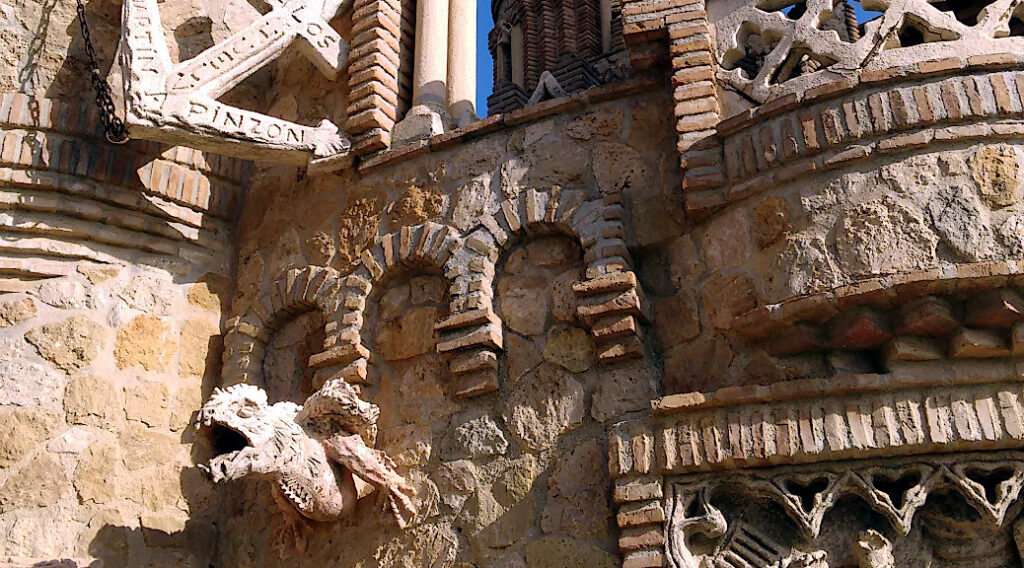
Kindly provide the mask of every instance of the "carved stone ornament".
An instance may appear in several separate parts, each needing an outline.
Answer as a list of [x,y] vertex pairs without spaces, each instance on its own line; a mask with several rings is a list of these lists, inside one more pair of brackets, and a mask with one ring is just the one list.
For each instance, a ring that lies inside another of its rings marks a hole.
[[348,44],[327,22],[350,5],[350,0],[269,0],[271,9],[244,29],[193,58],[174,65],[171,61],[161,24],[156,0],[126,0],[123,7],[122,45],[127,124],[130,136],[247,158],[309,166],[311,172],[333,170],[351,165],[350,140],[330,121],[324,120],[316,127],[305,126],[227,105],[216,100],[247,77],[280,55],[288,46],[297,41],[303,52],[325,76],[333,80],[348,63]]
[[354,387],[340,379],[329,380],[300,406],[290,402],[278,402],[269,406],[265,391],[253,385],[240,384],[216,390],[199,411],[195,428],[210,441],[216,455],[201,467],[216,483],[251,476],[269,480],[284,521],[276,531],[274,545],[282,557],[305,551],[306,532],[310,529],[309,521],[335,521],[352,513],[358,498],[367,492],[367,483],[377,488],[402,529],[415,518],[414,490],[396,470],[394,463],[382,452],[369,447],[375,437],[379,407],[361,399]]
[[1019,565],[1014,540],[1020,540],[1020,495],[1024,480],[1024,461],[1020,453],[1008,452],[999,454],[898,460],[873,463],[839,463],[814,467],[794,466],[755,471],[689,476],[668,482],[665,505],[666,509],[665,547],[672,568],[822,568],[855,565],[862,568]]

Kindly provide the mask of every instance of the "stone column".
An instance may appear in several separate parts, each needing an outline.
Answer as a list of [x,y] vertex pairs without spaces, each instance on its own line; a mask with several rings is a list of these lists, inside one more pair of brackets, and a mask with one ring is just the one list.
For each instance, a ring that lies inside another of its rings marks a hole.
[[443,132],[446,112],[446,88],[449,0],[417,0],[413,78],[413,96],[412,107],[404,118],[395,126],[394,137],[396,144],[424,139]]
[[457,127],[464,126],[478,119],[475,112],[476,79],[476,0],[450,0],[448,19],[447,86],[448,111]]
[[608,53],[611,49],[611,31],[612,9],[611,0],[600,0],[600,26],[602,46],[602,53]]

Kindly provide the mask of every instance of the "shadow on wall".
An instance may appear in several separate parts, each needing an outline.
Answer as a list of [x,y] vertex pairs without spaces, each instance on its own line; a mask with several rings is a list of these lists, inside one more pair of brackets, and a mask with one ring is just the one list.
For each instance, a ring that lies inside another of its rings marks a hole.
[[[213,568],[217,550],[219,509],[214,486],[194,464],[206,461],[210,456],[210,449],[205,440],[196,437],[192,425],[199,409],[195,408],[189,419],[190,426],[184,429],[180,438],[181,444],[191,444],[191,464],[180,471],[180,490],[190,512],[183,530],[160,530],[160,517],[141,518],[143,527],[132,527],[105,525],[99,530],[89,546],[89,554],[98,559],[87,565],[65,564],[53,564],[54,568],[131,568],[167,567]],[[219,382],[223,346],[221,335],[210,339],[201,389],[202,399],[206,400]],[[51,564],[41,564],[48,568]]]

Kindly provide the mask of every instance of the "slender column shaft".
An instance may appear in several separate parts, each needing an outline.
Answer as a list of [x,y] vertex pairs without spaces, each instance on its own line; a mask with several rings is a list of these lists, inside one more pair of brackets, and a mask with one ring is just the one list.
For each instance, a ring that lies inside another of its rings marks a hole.
[[612,8],[611,0],[600,0],[600,26],[602,45],[602,52],[606,53],[611,50],[611,30]]
[[445,84],[447,67],[448,18],[449,4],[448,0],[417,0],[413,80],[413,105],[429,105],[443,111],[445,107],[446,88]]
[[476,0],[450,0],[448,26],[448,49],[447,90],[449,113],[457,122],[470,115],[475,119],[476,77]]

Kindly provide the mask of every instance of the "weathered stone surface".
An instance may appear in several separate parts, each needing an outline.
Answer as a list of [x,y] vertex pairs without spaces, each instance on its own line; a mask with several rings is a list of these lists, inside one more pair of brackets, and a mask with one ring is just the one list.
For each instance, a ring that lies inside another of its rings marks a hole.
[[26,297],[0,302],[0,328],[16,325],[34,317],[37,312],[36,306],[34,302],[31,298]]
[[969,158],[969,162],[973,176],[978,185],[980,198],[990,207],[999,208],[1012,205],[1021,199],[1021,184],[1020,167],[1017,154],[1012,147],[1000,145],[981,148]]
[[764,300],[773,302],[795,296],[819,292],[836,287],[842,280],[842,270],[822,238],[803,235],[793,235],[784,238],[781,251],[770,269],[775,276],[773,281],[772,295]]
[[409,285],[409,298],[410,302],[417,305],[426,303],[439,304],[443,302],[447,287],[443,278],[432,276],[418,276],[410,280]]
[[436,217],[442,213],[445,203],[445,197],[437,191],[415,185],[411,185],[390,208],[390,215],[398,226],[412,225],[420,223],[428,219]]
[[928,205],[934,227],[944,242],[962,260],[975,262],[991,258],[993,253],[994,239],[993,232],[989,225],[988,213],[984,211],[977,197],[962,188],[952,188],[938,194]]
[[471,460],[459,460],[451,462],[446,462],[439,465],[433,477],[440,492],[441,500],[457,514],[461,511],[467,499],[473,494],[477,487],[477,479],[478,475],[477,468]]
[[791,223],[791,213],[789,207],[784,198],[778,196],[774,196],[758,201],[752,209],[753,219],[753,233],[757,246],[762,249],[769,247],[777,242],[794,228]]
[[541,520],[542,530],[546,533],[565,533],[578,538],[602,536],[607,532],[608,520],[612,515],[608,506],[610,482],[605,453],[595,440],[589,440],[571,449],[570,453],[560,458],[548,480],[547,494]]
[[54,505],[67,488],[67,480],[64,469],[55,457],[44,451],[38,453],[26,463],[0,487],[0,513],[5,513],[15,509],[32,509]]
[[561,273],[554,277],[551,282],[551,314],[554,319],[565,322],[570,322],[575,320],[576,312],[576,295],[572,288],[573,284],[581,279],[581,275],[578,269],[572,268]]
[[548,332],[542,358],[548,362],[576,373],[584,372],[594,364],[596,351],[594,343],[589,334],[583,328],[564,326],[554,326]]
[[838,258],[843,270],[855,275],[891,273],[895,271],[927,268],[936,262],[936,248],[938,240],[919,213],[906,207],[890,196],[880,200],[858,205],[847,211],[838,230],[837,238]]
[[540,278],[504,278],[499,283],[499,293],[501,313],[505,325],[512,330],[526,336],[539,335],[545,331],[547,316],[549,312],[549,295],[547,291],[547,282]]
[[225,277],[212,273],[208,273],[199,281],[188,287],[187,298],[189,303],[205,310],[219,313],[225,305],[231,289],[231,281]]
[[101,505],[112,501],[120,495],[122,481],[116,474],[120,460],[120,450],[114,441],[99,441],[88,447],[83,453],[74,473],[73,480],[74,487],[81,502]]
[[206,318],[192,318],[183,324],[179,341],[180,348],[179,367],[179,375],[184,376],[203,376],[214,362],[210,360],[211,347],[216,348],[219,343],[219,330],[216,324]]
[[36,409],[21,409],[15,408],[0,410],[0,468],[7,469],[11,467],[27,455],[46,440],[57,433],[61,427],[61,422],[59,416],[53,413]]
[[614,192],[642,186],[647,172],[641,155],[634,149],[622,144],[601,142],[594,146],[592,166],[599,190],[604,195]]
[[563,266],[570,264],[580,256],[579,248],[576,243],[565,237],[552,236],[544,237],[530,241],[526,247],[528,258],[533,265],[542,267]]
[[533,489],[536,478],[541,472],[537,458],[531,454],[524,454],[514,460],[509,461],[506,467],[496,476],[492,487],[492,491],[497,501],[504,506],[512,506],[529,495]]
[[70,381],[65,392],[64,403],[64,410],[69,423],[89,425],[104,428],[108,428],[124,417],[125,398],[122,387],[112,382],[110,377],[98,375],[83,375]]
[[336,250],[336,245],[332,236],[322,231],[317,231],[302,241],[302,252],[309,260],[311,264],[322,266],[328,265],[334,257]]
[[722,384],[729,365],[735,355],[726,340],[718,336],[713,336],[692,341],[676,347],[665,354],[663,383],[665,394],[683,392],[713,390]]
[[434,347],[436,339],[433,327],[435,323],[443,317],[445,311],[439,308],[426,306],[418,306],[409,309],[402,315],[381,324],[376,336],[376,347],[381,356],[387,360],[400,360],[407,359],[430,352]]
[[338,217],[338,243],[337,258],[343,270],[352,266],[359,258],[363,251],[372,245],[377,234],[382,215],[383,206],[379,200],[371,198],[361,198],[351,203]]
[[562,433],[578,427],[582,422],[585,409],[585,395],[582,385],[566,372],[554,366],[545,364],[530,372],[517,383],[503,410],[503,416],[512,434],[529,450],[539,451],[550,447]]
[[55,307],[65,309],[81,309],[91,307],[90,298],[85,286],[79,281],[63,278],[46,280],[37,290],[36,296],[40,302]]
[[743,264],[752,250],[752,230],[749,218],[745,210],[738,208],[734,208],[712,221],[702,236],[702,243],[708,268],[712,270],[720,270],[724,268]]
[[92,284],[97,285],[108,281],[114,278],[119,274],[121,269],[115,266],[107,266],[97,265],[81,264],[77,267],[77,271],[83,275]]
[[123,284],[118,292],[118,296],[130,306],[144,312],[165,315],[170,313],[175,293],[174,287],[169,278],[164,275],[155,273],[144,273],[136,276]]
[[38,363],[25,357],[26,342],[19,338],[18,339],[0,340],[0,351],[3,355],[0,359],[0,405],[35,407],[44,407],[58,404],[61,398],[66,380],[64,375],[46,363]]
[[508,374],[510,382],[514,384],[526,373],[534,368],[543,361],[542,351],[535,341],[523,337],[515,333],[505,333],[504,338],[504,347],[508,364]]
[[381,298],[380,303],[381,312],[380,317],[382,321],[390,320],[399,316],[407,307],[410,297],[410,286],[407,282],[406,284],[396,285],[388,287],[386,291]]
[[504,454],[508,448],[508,442],[503,432],[492,416],[478,409],[474,409],[454,417],[448,433],[445,438],[442,454],[442,458],[448,460],[457,460],[465,458],[479,458]]
[[172,339],[170,326],[160,317],[146,314],[142,314],[131,320],[128,325],[118,331],[114,351],[114,355],[118,368],[123,369],[139,366],[148,371],[163,371],[169,366],[177,348],[177,344]]
[[37,350],[41,356],[66,372],[75,372],[89,365],[97,356],[106,338],[106,329],[86,316],[78,315],[61,321],[49,324],[31,330],[24,336]]
[[603,366],[598,369],[598,377],[593,394],[591,413],[594,419],[603,422],[627,412],[649,409],[652,400],[657,397],[656,371],[649,361],[638,359],[626,362]]
[[757,296],[750,278],[746,274],[733,272],[718,273],[705,282],[702,296],[704,305],[712,324],[718,329],[730,329],[734,317],[755,308],[757,304]]
[[619,133],[624,121],[624,112],[620,107],[595,111],[583,114],[575,118],[566,125],[565,129],[568,136],[578,140],[589,140],[595,137],[601,138],[613,136]]
[[163,382],[145,381],[125,388],[125,414],[128,419],[142,422],[149,426],[167,428],[169,424],[170,414],[170,396],[168,387]]
[[407,424],[384,429],[379,432],[377,438],[377,447],[391,457],[396,464],[402,467],[418,467],[429,461],[433,451],[433,444],[429,430],[420,425]]
[[680,343],[695,338],[701,331],[699,311],[696,299],[693,293],[689,291],[680,291],[677,295],[659,300],[654,306],[655,316],[655,324],[658,336],[658,343],[662,350],[666,350]]
[[619,560],[615,555],[575,539],[551,536],[532,541],[526,545],[526,555],[528,568],[616,568],[619,564]]

